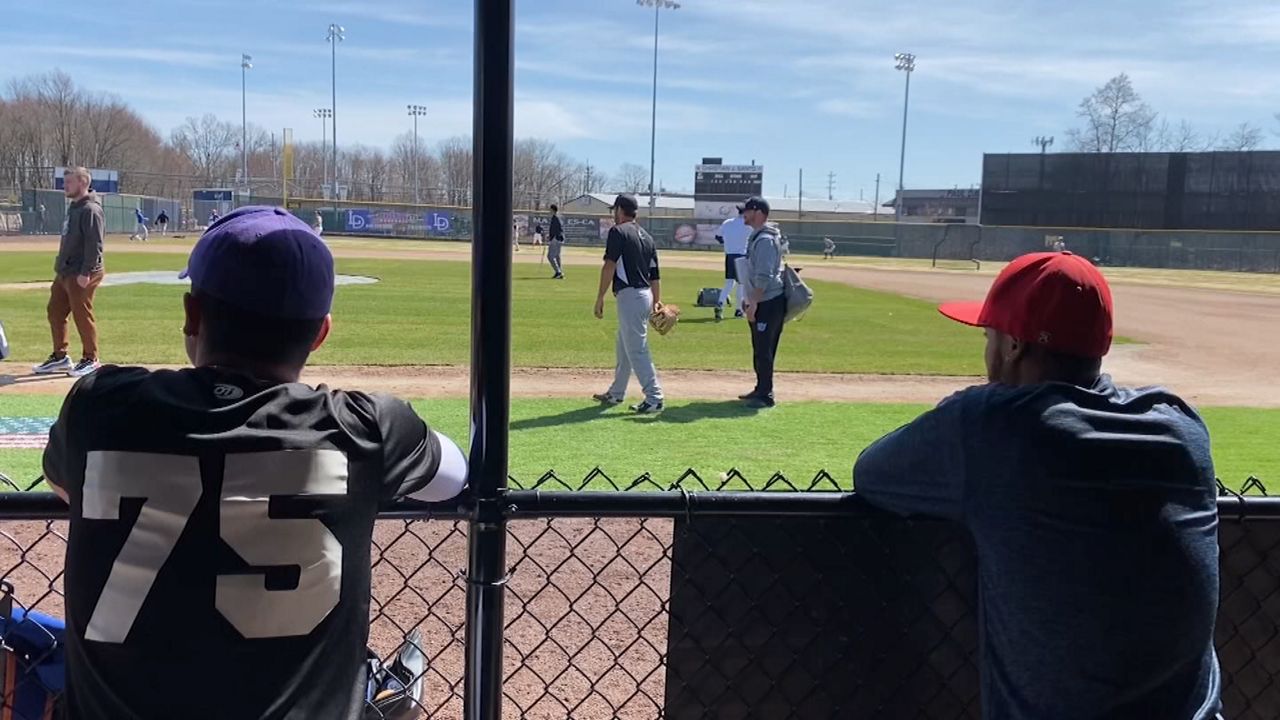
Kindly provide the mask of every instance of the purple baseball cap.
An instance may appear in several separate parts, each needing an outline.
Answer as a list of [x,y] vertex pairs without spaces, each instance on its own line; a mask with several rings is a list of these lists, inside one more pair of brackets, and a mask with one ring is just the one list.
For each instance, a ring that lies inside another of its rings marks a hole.
[[247,311],[281,319],[309,320],[322,318],[330,312],[335,284],[333,257],[328,248],[309,226],[281,207],[245,206],[225,215],[209,227],[196,244],[180,278],[190,278],[194,289]]

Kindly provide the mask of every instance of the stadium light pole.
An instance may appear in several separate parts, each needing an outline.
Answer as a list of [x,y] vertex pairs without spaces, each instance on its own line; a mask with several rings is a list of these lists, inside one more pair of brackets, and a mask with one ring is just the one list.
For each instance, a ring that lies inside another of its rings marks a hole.
[[426,115],[426,106],[410,104],[407,107],[408,114],[413,117],[413,141],[412,158],[414,169],[414,199],[415,203],[420,203],[420,188],[418,146],[418,118]]
[[661,9],[676,10],[681,7],[680,3],[672,0],[636,0],[637,5],[644,7],[653,7],[655,15],[654,34],[653,77],[651,117],[651,151],[650,176],[648,188],[649,196],[649,218],[653,217],[656,202],[655,193],[656,135],[656,100],[657,96],[659,20]]
[[241,62],[242,74],[242,176],[245,187],[249,187],[249,176],[247,158],[247,70],[253,68],[252,57],[248,54],[243,53]]
[[900,160],[900,170],[898,188],[895,205],[895,223],[901,223],[902,199],[904,188],[905,151],[907,134],[907,123],[909,103],[910,78],[915,69],[916,57],[913,53],[896,53],[895,57],[897,70],[906,72],[906,79]]
[[322,195],[323,189],[328,183],[328,165],[327,142],[327,120],[332,117],[332,110],[329,108],[321,108],[313,110],[313,116],[322,120]]
[[331,118],[333,165],[334,171],[331,197],[336,201],[338,183],[337,179],[338,169],[336,138],[336,50],[337,44],[345,39],[345,28],[340,25],[331,23],[328,27],[327,40],[331,45],[331,104],[330,108]]

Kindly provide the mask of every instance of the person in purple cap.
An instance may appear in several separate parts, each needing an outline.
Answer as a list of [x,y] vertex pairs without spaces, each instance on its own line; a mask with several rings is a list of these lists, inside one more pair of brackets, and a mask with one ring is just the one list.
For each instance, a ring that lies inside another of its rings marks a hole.
[[391,397],[309,386],[298,381],[310,353],[321,346],[330,332],[334,279],[333,257],[311,228],[281,208],[243,207],[221,218],[197,242],[184,275],[193,283],[184,300],[186,349],[194,367],[175,371],[108,366],[74,385],[51,432],[43,463],[48,483],[71,505],[65,573],[69,718],[310,718],[348,720],[361,717],[366,691],[366,645],[369,627],[371,534],[379,507],[399,497],[445,502],[463,491],[468,467],[458,445],[428,427],[405,402]]

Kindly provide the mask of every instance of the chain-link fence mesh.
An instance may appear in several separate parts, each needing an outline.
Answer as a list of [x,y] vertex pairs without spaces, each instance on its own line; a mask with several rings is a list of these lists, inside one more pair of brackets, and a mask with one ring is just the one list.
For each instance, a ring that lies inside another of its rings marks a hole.
[[[599,471],[571,484],[550,473],[510,496],[503,673],[506,718],[883,717],[965,718],[979,716],[975,560],[967,535],[946,523],[907,521],[877,513],[852,499],[837,514],[829,503],[787,518],[778,511],[747,518],[702,514],[711,497],[726,487],[771,491],[803,508],[835,494],[837,482],[825,472],[802,484],[779,475],[755,483],[734,472],[709,482],[690,470],[673,487],[659,487],[648,475],[620,483]],[[368,710],[367,717],[460,718],[462,709],[466,608],[467,522],[459,517],[401,519],[414,513],[399,511],[375,525],[370,638],[371,669],[385,694],[420,684],[420,700]],[[1280,713],[1280,526],[1257,497],[1228,496],[1221,502],[1222,604],[1217,633],[1228,718],[1276,718]],[[17,606],[60,619],[64,611],[62,572],[67,526],[64,520],[4,520],[0,515],[0,577],[12,586]],[[60,688],[57,665],[38,652],[14,648],[0,697],[19,719]],[[571,517],[526,510],[534,497],[577,497]],[[643,517],[619,517],[632,497],[602,490],[645,490]],[[685,512],[652,512],[658,498]],[[1242,492],[1266,491],[1253,480]],[[796,552],[817,543],[825,552]]]

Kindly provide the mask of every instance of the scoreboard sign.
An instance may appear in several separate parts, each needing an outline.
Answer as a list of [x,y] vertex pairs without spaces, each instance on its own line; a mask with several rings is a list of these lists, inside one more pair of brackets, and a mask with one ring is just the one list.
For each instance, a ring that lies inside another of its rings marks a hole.
[[[755,195],[763,195],[763,165],[714,165],[704,164],[695,166],[694,198],[695,202],[695,216],[701,219],[723,219],[726,215],[723,209],[742,202],[745,198]],[[717,212],[711,213],[713,207]]]

